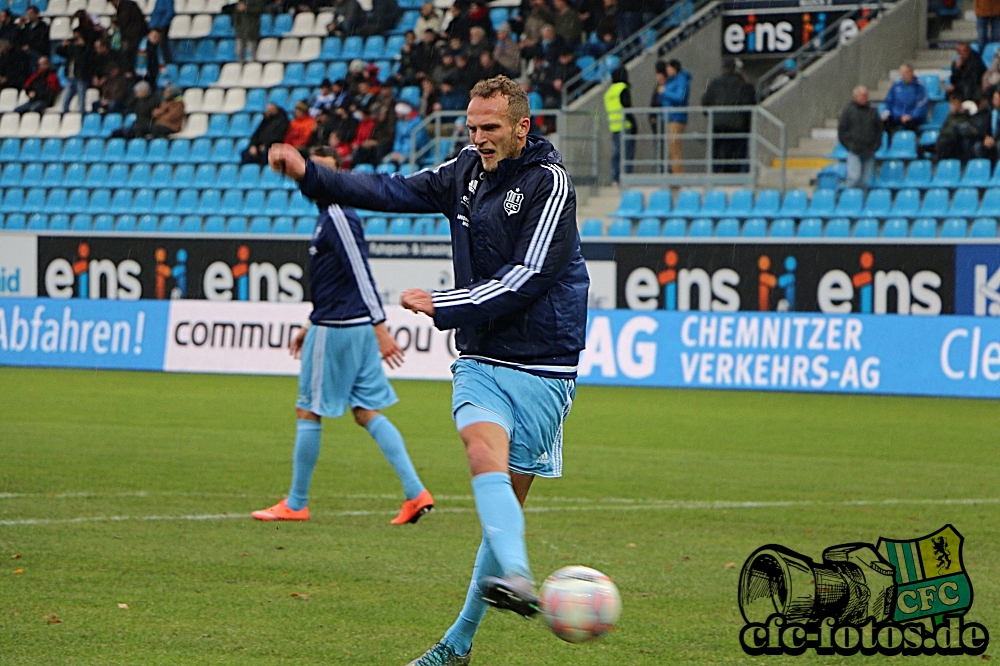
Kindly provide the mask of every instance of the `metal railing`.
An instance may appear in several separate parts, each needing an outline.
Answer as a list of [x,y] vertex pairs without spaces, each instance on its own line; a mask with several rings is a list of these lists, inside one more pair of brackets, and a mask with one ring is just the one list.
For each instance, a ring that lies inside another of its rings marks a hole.
[[591,88],[608,79],[616,68],[655,44],[669,32],[677,28],[688,26],[696,13],[714,0],[680,0],[624,41],[598,59],[575,76],[563,84],[561,107],[565,108]]
[[[761,106],[688,106],[668,109],[653,107],[633,108],[628,110],[636,121],[637,133],[621,135],[622,147],[618,154],[620,181],[624,186],[654,185],[663,187],[692,185],[715,186],[732,185],[786,189],[786,164],[787,152],[785,123]],[[669,117],[673,114],[688,114],[682,133],[670,133]]]
[[[827,53],[848,43],[860,30],[865,28],[868,22],[878,20],[883,14],[883,5],[881,1],[859,3],[853,9],[831,24],[821,33],[810,40],[769,70],[759,78],[756,87],[756,96],[759,103],[780,89],[811,64]],[[788,67],[788,59],[795,63],[793,68]]]
[[[546,136],[563,156],[563,162],[575,186],[597,186],[599,165],[598,152],[599,124],[603,119],[595,112],[585,111],[540,110],[532,112],[532,134]],[[407,160],[412,170],[428,166],[435,166],[451,158],[469,143],[465,125],[465,111],[440,111],[430,115],[412,129],[410,137],[412,149]],[[423,145],[418,147],[417,136],[426,131],[427,139]]]

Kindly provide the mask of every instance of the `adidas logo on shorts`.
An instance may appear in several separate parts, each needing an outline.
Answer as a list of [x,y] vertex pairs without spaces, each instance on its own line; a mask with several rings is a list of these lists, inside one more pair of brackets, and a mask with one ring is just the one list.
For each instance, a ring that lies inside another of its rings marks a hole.
[[535,463],[546,464],[550,463],[550,458],[547,452],[543,452],[536,460]]

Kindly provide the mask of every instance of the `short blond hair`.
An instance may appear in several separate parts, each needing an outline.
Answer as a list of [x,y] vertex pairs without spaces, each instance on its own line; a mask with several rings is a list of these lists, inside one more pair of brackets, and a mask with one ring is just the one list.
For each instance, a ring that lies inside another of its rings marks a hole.
[[470,97],[475,98],[489,99],[501,94],[508,102],[508,115],[512,125],[517,125],[523,118],[530,118],[530,107],[527,95],[516,82],[503,74],[492,78],[479,81],[470,92]]

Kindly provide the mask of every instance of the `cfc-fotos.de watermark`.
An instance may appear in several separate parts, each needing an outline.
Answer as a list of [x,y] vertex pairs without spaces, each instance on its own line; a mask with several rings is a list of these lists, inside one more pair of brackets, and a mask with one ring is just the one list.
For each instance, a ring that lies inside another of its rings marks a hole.
[[740,576],[739,607],[746,623],[740,632],[741,647],[749,655],[778,654],[798,655],[813,649],[817,654],[950,655],[983,655],[989,644],[989,631],[981,624],[964,619],[973,602],[973,588],[962,558],[963,537],[949,524],[933,533],[910,541],[880,538],[877,544],[851,543],[826,548],[820,563],[775,543],[758,548],[745,562]]

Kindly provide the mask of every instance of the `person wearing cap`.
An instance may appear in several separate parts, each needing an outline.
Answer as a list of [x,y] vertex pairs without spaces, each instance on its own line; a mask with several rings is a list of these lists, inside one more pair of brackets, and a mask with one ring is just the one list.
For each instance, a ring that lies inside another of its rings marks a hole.
[[[635,118],[624,110],[632,106],[627,70],[623,67],[619,67],[612,73],[612,84],[604,94],[604,103],[613,147],[611,160],[612,174],[612,181],[616,184],[620,184],[620,175],[621,155],[624,143],[625,162],[631,162],[634,158],[634,143],[628,135],[634,134],[636,130]],[[626,173],[631,173],[631,166],[626,163]]]
[[[751,128],[751,113],[742,111],[712,113],[713,151],[712,172],[744,173],[749,171],[748,154],[749,139],[747,135]],[[750,106],[756,104],[756,93],[753,85],[747,82],[738,71],[738,62],[734,59],[725,59],[722,74],[711,81],[701,100],[701,106]]]
[[312,134],[315,129],[315,119],[309,114],[310,107],[305,101],[299,101],[294,108],[294,114],[284,137],[283,143],[288,144],[300,149],[305,148],[308,144]]
[[180,96],[182,91],[176,86],[171,85],[166,88],[163,95],[163,100],[152,113],[152,125],[150,129],[150,135],[154,138],[166,137],[182,130],[185,116],[185,105]]
[[129,139],[147,136],[152,125],[152,115],[158,104],[156,97],[152,93],[151,87],[147,81],[140,81],[133,86],[133,97],[128,106],[128,111],[135,114],[135,119],[132,125],[114,130],[111,135],[112,137]]
[[[666,78],[659,105],[666,108],[688,107],[689,103],[691,73],[682,69],[680,61],[672,58],[667,64],[665,72]],[[685,130],[688,117],[687,112],[667,112],[668,147],[670,162],[670,173],[684,173],[681,135]]]

